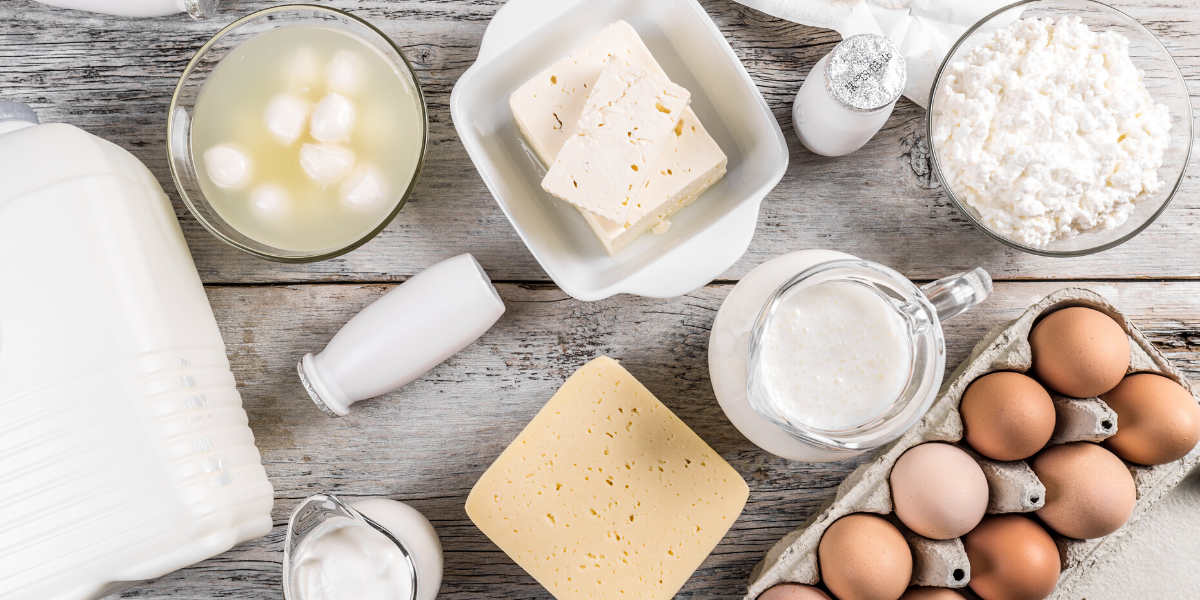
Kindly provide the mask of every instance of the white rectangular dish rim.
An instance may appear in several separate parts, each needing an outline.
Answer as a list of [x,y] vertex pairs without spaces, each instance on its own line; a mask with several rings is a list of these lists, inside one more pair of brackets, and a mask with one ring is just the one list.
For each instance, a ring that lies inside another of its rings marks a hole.
[[[617,0],[599,6],[579,0],[565,4],[551,0],[512,0],[498,12],[483,40],[478,60],[456,83],[451,99],[451,113],[457,132],[490,192],[531,253],[555,283],[572,297],[589,302],[624,293],[663,298],[678,296],[705,285],[736,262],[750,245],[762,200],[781,181],[790,157],[783,134],[765,100],[719,30],[695,0],[663,0],[653,3]],[[573,47],[578,40],[621,18],[633,24],[674,79],[693,91],[693,107],[731,160],[727,176],[692,205],[676,215],[671,232],[643,237],[617,256],[609,258],[580,215],[540,190],[540,179],[545,169],[526,145],[507,109],[507,95]],[[689,68],[670,35],[688,29],[704,28],[705,38],[699,42],[686,35],[689,44],[701,43],[706,54],[719,56],[722,64],[707,69]],[[734,93],[718,95],[705,90],[725,89],[734,84]],[[676,8],[676,18],[668,22],[662,14]],[[565,28],[573,33],[565,38],[556,28]],[[482,98],[489,85],[493,93]]]

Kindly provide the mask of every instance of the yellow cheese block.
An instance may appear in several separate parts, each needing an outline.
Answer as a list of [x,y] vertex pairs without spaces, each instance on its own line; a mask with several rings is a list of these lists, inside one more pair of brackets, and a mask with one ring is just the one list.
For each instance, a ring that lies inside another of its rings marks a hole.
[[559,600],[610,599],[651,600],[672,598],[723,537],[743,509],[750,491],[737,472],[615,360],[600,356],[574,374],[481,477],[467,499],[466,512],[479,529]]

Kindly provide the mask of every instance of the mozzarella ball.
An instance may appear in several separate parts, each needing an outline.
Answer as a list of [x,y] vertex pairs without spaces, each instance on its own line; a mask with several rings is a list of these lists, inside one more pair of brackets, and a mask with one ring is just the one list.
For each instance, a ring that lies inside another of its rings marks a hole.
[[236,145],[230,144],[221,144],[210,148],[203,154],[205,171],[210,180],[219,187],[225,189],[236,189],[245,186],[251,177],[252,166],[250,157]]
[[331,59],[326,69],[326,79],[329,89],[346,94],[355,94],[360,91],[366,78],[362,59],[357,53],[349,50],[338,50]]
[[314,108],[310,125],[310,132],[313,138],[322,142],[343,142],[349,140],[353,129],[356,117],[356,110],[353,102],[347,97],[337,93],[329,93]]
[[348,175],[355,162],[355,154],[348,148],[334,144],[318,144],[306,143],[301,147],[300,156],[301,167],[312,180],[322,185],[329,185],[339,182]]
[[319,53],[311,47],[300,47],[287,59],[283,71],[283,75],[289,88],[298,92],[307,92],[320,83],[322,77],[321,60]]
[[341,184],[341,199],[344,205],[353,209],[368,210],[387,201],[389,197],[389,188],[383,173],[373,165],[361,165]]
[[267,129],[278,142],[284,145],[290,145],[296,142],[303,133],[305,124],[308,120],[311,107],[307,101],[295,95],[287,93],[276,94],[268,103],[264,115]]
[[268,183],[259,185],[251,193],[250,200],[253,213],[264,220],[271,221],[277,221],[287,217],[293,208],[290,196],[282,186]]

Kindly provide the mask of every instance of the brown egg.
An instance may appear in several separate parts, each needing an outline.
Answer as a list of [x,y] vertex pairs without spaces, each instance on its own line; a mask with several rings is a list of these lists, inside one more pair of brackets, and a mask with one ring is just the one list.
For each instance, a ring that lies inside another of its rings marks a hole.
[[1051,536],[1038,524],[1026,516],[1010,514],[986,517],[977,528],[965,536],[964,542],[971,568],[970,588],[984,600],[1040,600],[1050,595],[1055,589],[1061,568],[1058,550]]
[[1192,450],[1200,440],[1200,405],[1186,389],[1169,378],[1154,374],[1145,373],[1127,376],[1118,387],[1101,397],[1118,414],[1117,433],[1103,443],[1125,461],[1146,465],[1157,465],[1177,460]]
[[1132,512],[1136,499],[1135,484],[1128,468],[1117,456],[1097,444],[1079,442],[1049,448],[1033,459],[1032,467],[1046,489],[1046,505],[1036,513],[1047,526],[1062,535],[1073,538],[1086,539],[1101,537],[1115,531],[1127,521]]
[[905,593],[900,600],[965,600],[965,597],[960,593],[954,590],[945,588],[939,588],[922,587],[918,588],[912,588]]
[[811,586],[791,583],[779,584],[770,588],[758,596],[757,600],[830,600],[829,596],[819,589]]
[[1081,398],[1095,397],[1115,388],[1127,372],[1130,362],[1130,349],[1127,335],[1113,319],[1100,311],[1083,307],[1070,307],[1052,313],[1041,320],[1033,329],[1030,336],[1033,358],[1033,367],[1036,377],[1052,389],[1066,396]]
[[917,534],[934,540],[945,540],[960,537],[975,527],[984,516],[989,498],[989,490],[986,477],[975,459],[958,447],[945,443],[926,443],[909,448],[895,463],[889,477],[895,514],[904,525]]
[[966,389],[960,407],[968,444],[979,453],[989,458],[1004,461],[1022,460],[1031,456],[1046,445],[1053,433],[1056,421],[1054,405],[1048,393],[1037,381],[1023,374],[1012,372],[996,372],[978,378]]
[[818,548],[818,562],[822,580],[831,593],[840,600],[898,600],[908,586],[912,573],[912,553],[901,532],[893,525],[879,516],[865,513],[856,513],[843,517],[830,525],[821,538]]

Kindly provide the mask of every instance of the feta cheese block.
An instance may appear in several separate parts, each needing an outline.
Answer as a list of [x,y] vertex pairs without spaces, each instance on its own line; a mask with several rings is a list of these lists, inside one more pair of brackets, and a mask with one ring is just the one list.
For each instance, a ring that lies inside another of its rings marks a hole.
[[609,254],[616,254],[648,231],[663,233],[670,227],[670,217],[694,201],[725,175],[725,162],[723,153],[694,114],[688,110],[675,133],[679,136],[678,142],[671,145],[669,154],[663,155],[655,162],[658,175],[649,179],[650,185],[643,196],[669,199],[634,222],[618,222],[601,217],[586,210],[580,211]]
[[610,61],[595,84],[579,121],[577,133],[563,146],[541,184],[546,191],[582,209],[619,223],[633,223],[657,209],[668,198],[646,195],[653,174],[649,166],[664,150],[690,99],[688,91],[663,77],[619,61]]
[[476,483],[467,499],[466,512],[479,529],[559,600],[614,598],[653,600],[672,598],[723,537],[739,515],[748,497],[748,487],[736,471],[613,359],[601,356],[574,373]]
[[[510,107],[523,137],[545,165],[552,166],[565,144],[575,135],[589,97],[603,70],[611,62],[617,62],[658,75],[668,77],[631,25],[622,20],[608,26],[568,56],[558,61],[521,86],[510,96]],[[679,209],[689,204],[725,175],[727,163],[726,157],[690,107],[684,109],[681,124],[677,123],[676,136],[666,142],[667,146],[649,168],[652,188],[665,199],[640,222],[620,223],[582,211],[586,220],[609,253],[615,254],[648,230],[664,231],[669,225],[667,219]]]

